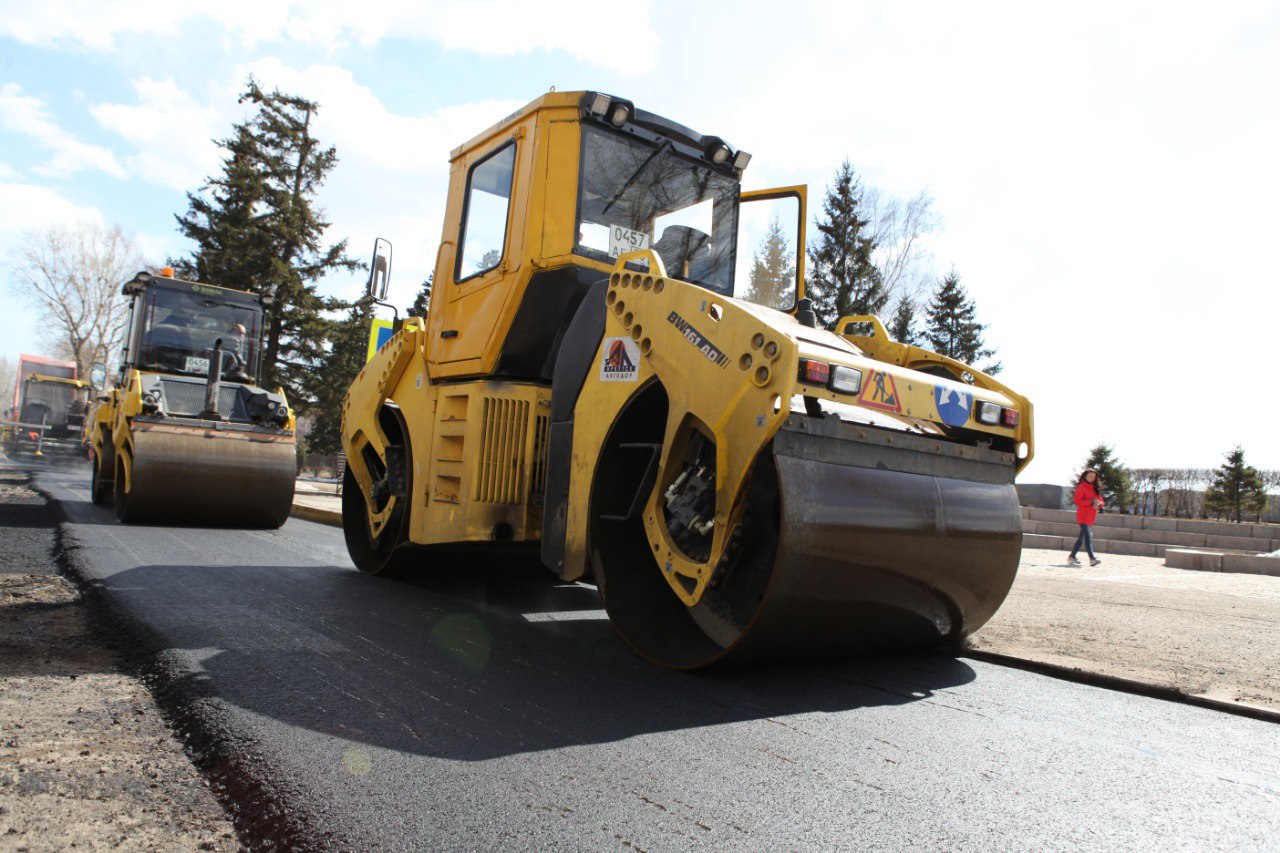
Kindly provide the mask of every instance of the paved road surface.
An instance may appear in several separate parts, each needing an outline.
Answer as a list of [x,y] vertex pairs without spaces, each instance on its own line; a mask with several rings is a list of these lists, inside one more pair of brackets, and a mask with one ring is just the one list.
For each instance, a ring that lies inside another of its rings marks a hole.
[[591,589],[491,566],[460,579],[392,581],[362,576],[350,566],[339,530],[293,519],[277,532],[118,527],[111,513],[88,504],[87,479],[51,471],[37,481],[66,508],[64,539],[76,564],[155,637],[175,690],[198,697],[189,724],[210,734],[223,777],[241,786],[251,831],[326,847],[382,848],[671,849],[1063,848],[1120,849],[1159,847],[1280,849],[1280,729],[1272,724],[1056,680],[1017,670],[936,655],[685,675],[656,669],[634,657],[616,636]]

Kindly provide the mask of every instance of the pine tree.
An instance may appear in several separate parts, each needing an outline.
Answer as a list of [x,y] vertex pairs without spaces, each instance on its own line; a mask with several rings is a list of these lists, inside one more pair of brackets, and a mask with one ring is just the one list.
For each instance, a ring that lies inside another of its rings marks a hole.
[[315,418],[306,444],[309,452],[319,454],[337,454],[341,449],[341,426],[342,410],[347,390],[365,364],[373,316],[373,302],[363,299],[351,308],[345,319],[333,323],[330,339],[331,345],[316,371],[309,378],[307,390],[314,399],[311,409]]
[[1073,492],[1079,480],[1079,474],[1086,468],[1093,468],[1098,472],[1099,490],[1108,508],[1114,511],[1128,512],[1134,503],[1134,492],[1130,470],[1115,456],[1112,446],[1101,443],[1092,449],[1083,468],[1076,472],[1071,485]]
[[796,279],[795,258],[782,227],[779,217],[775,214],[755,253],[744,298],[757,304],[784,310],[790,308],[795,301]]
[[433,284],[433,272],[423,282],[413,302],[407,310],[407,316],[411,317],[426,318],[429,310],[431,292]]
[[904,295],[899,300],[886,332],[895,340],[900,343],[911,345],[918,345],[921,337],[915,327],[915,316],[916,306],[913,300]]
[[[940,282],[938,290],[926,307],[926,327],[923,334],[924,344],[933,351],[970,365],[994,355],[996,350],[985,346],[983,335],[986,326],[976,321],[976,306],[961,284],[958,274],[954,270]],[[996,362],[980,368],[983,372],[993,375],[1000,372],[1002,365]]]
[[871,258],[875,247],[869,221],[858,216],[863,191],[850,164],[846,159],[837,172],[835,183],[829,187],[823,203],[825,218],[815,222],[819,235],[809,248],[811,271],[805,288],[822,325],[831,329],[842,316],[876,314],[884,307],[888,297],[882,286],[879,273]]
[[1226,462],[1215,471],[1213,480],[1205,492],[1203,502],[1204,509],[1209,512],[1226,516],[1239,523],[1246,514],[1257,517],[1267,506],[1267,493],[1263,479],[1259,471],[1245,463],[1243,449],[1239,446],[1226,454]]
[[197,244],[191,257],[173,262],[180,276],[272,297],[264,312],[265,343],[260,383],[268,387],[283,385],[296,405],[305,410],[307,379],[326,354],[324,345],[333,324],[321,312],[346,306],[318,295],[316,282],[328,272],[355,269],[360,265],[346,255],[346,239],[325,246],[324,234],[329,225],[314,206],[314,196],[338,160],[334,148],[322,148],[311,131],[318,104],[280,91],[264,92],[251,77],[238,102],[254,104],[258,111],[244,123],[235,126],[231,137],[218,143],[227,153],[220,176],[211,177],[198,192],[188,194],[188,213],[176,217],[180,232]]

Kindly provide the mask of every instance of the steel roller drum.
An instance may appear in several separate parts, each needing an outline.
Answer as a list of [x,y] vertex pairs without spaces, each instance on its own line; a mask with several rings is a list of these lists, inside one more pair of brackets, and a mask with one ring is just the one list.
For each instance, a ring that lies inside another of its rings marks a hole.
[[[902,433],[896,434],[794,416],[757,463],[750,494],[749,537],[740,559],[696,607],[687,608],[673,595],[653,563],[605,561],[601,589],[610,618],[637,652],[661,665],[688,670],[718,661],[810,657],[917,649],[959,640],[981,627],[999,608],[1013,583],[1021,551],[1021,515],[1013,480],[1014,467],[1011,455]],[[628,544],[648,550],[647,540]]]
[[295,438],[292,433],[267,432],[249,429],[214,429],[168,424],[140,424],[135,421],[132,437],[132,474],[124,510],[117,506],[125,522],[276,528],[283,524],[291,510],[296,474]]

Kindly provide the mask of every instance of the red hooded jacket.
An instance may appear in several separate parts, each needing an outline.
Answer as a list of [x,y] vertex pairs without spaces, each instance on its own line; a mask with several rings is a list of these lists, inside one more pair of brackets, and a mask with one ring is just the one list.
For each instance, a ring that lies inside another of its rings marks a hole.
[[1098,507],[1093,504],[1094,500],[1103,501],[1094,484],[1082,481],[1078,485],[1074,494],[1074,502],[1077,508],[1076,513],[1077,522],[1081,524],[1093,525],[1096,521]]

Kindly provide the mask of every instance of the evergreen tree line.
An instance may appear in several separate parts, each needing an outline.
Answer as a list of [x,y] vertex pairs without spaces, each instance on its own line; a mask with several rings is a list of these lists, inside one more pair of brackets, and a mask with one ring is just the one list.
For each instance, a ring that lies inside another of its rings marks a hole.
[[[893,340],[926,348],[995,375],[1002,367],[985,341],[986,326],[977,320],[977,309],[955,270],[936,280],[918,281],[925,254],[920,247],[922,237],[937,226],[929,197],[923,193],[902,204],[861,183],[850,162],[843,161],[824,197],[821,212],[815,219],[816,235],[806,248],[809,264],[805,291],[822,326],[833,330],[842,316],[890,314],[886,328]],[[743,296],[758,303],[780,308],[790,307],[795,277],[795,259],[778,220],[774,219],[756,249]]]
[[1187,518],[1212,518],[1240,522],[1261,520],[1264,516],[1273,517],[1280,513],[1280,499],[1268,493],[1280,490],[1280,471],[1259,470],[1246,463],[1243,449],[1238,446],[1224,455],[1224,463],[1216,469],[1172,468],[1129,468],[1122,463],[1111,446],[1101,443],[1092,449],[1084,465],[1074,476],[1071,485],[1073,489],[1083,468],[1097,469],[1108,511]]

